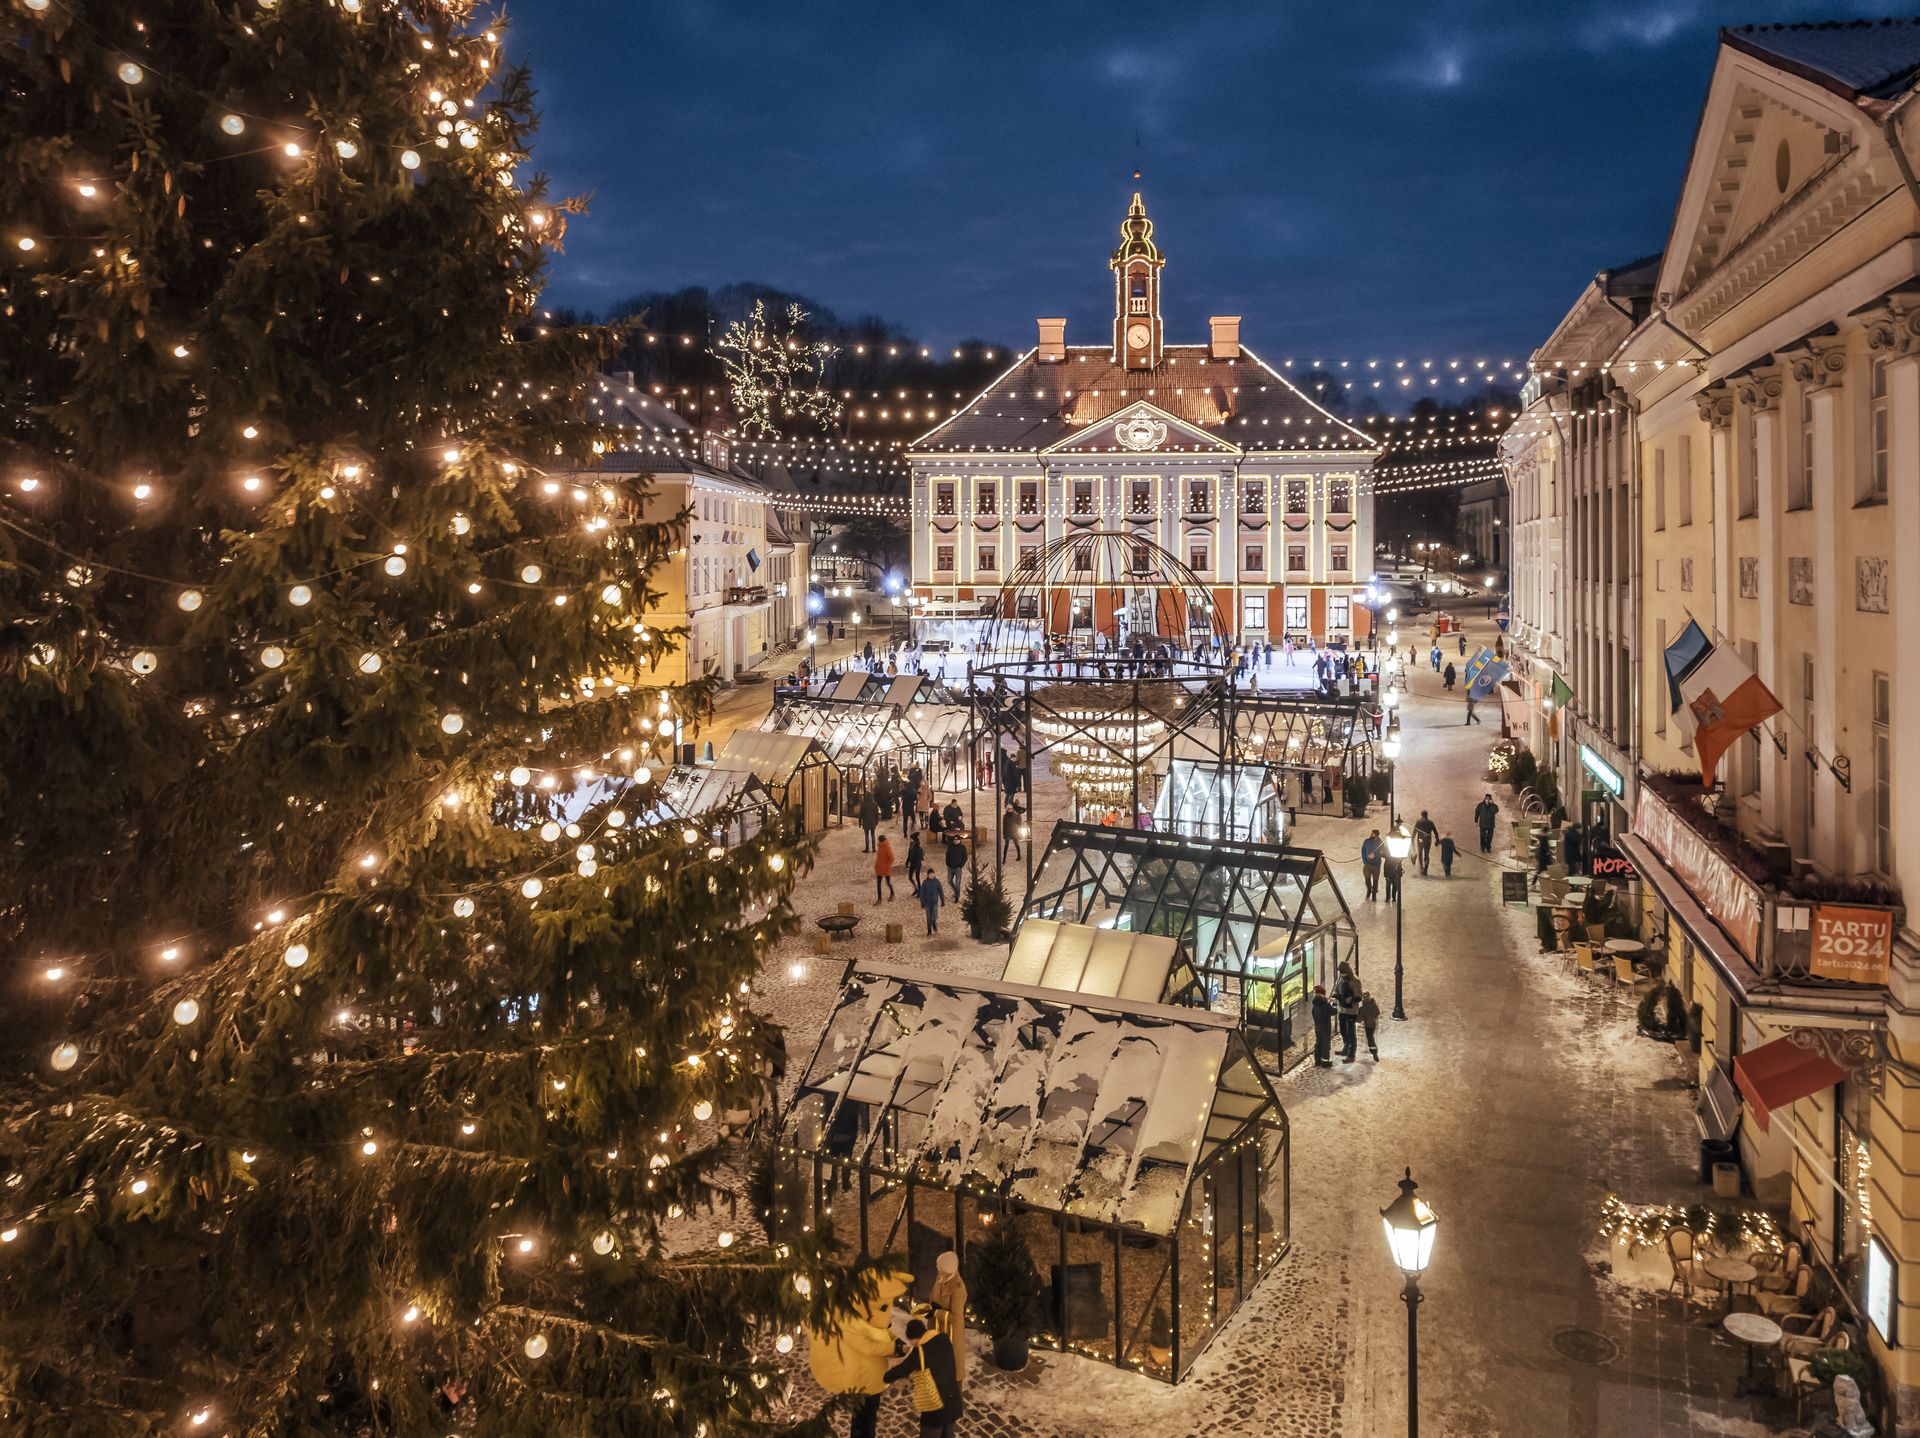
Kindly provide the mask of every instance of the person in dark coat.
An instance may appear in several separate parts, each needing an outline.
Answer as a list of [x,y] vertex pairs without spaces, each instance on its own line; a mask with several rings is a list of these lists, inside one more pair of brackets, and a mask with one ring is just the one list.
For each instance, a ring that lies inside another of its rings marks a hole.
[[954,900],[958,901],[962,898],[961,885],[961,877],[968,860],[967,846],[960,839],[956,838],[949,841],[946,847],[945,856],[948,879]]
[[1379,1005],[1370,992],[1362,991],[1359,1007],[1359,1018],[1370,1055],[1376,1062],[1379,1057],[1376,1032],[1380,1014]]
[[950,1438],[963,1410],[962,1398],[951,1341],[947,1336],[918,1319],[908,1321],[904,1331],[909,1347],[905,1358],[885,1374],[888,1383],[904,1378],[910,1382],[923,1365],[932,1374],[942,1402],[938,1410],[919,1413],[921,1438]]
[[909,774],[901,789],[901,811],[903,836],[911,832],[918,813],[921,790],[921,781],[914,777],[916,770]]
[[1001,825],[1000,856],[1003,860],[1010,845],[1016,858],[1024,857],[1020,842],[1020,833],[1024,812],[1017,802],[1009,802],[1002,818]]
[[1450,831],[1442,834],[1438,847],[1444,877],[1450,878],[1457,847]]
[[1332,1067],[1331,1050],[1332,1032],[1335,1010],[1322,985],[1314,985],[1310,1006],[1311,1016],[1314,1033],[1314,1064],[1319,1067]]
[[1432,847],[1439,831],[1428,811],[1422,810],[1420,817],[1414,826],[1414,836],[1416,844],[1416,855],[1421,873],[1425,875],[1429,872]]
[[1473,812],[1478,830],[1480,852],[1486,853],[1491,851],[1495,825],[1499,815],[1499,808],[1489,791]]
[[1357,1025],[1362,991],[1350,967],[1343,962],[1338,968],[1333,998],[1337,1009],[1342,1047],[1342,1062],[1353,1063],[1357,1056]]
[[905,860],[906,874],[911,892],[917,893],[925,868],[925,851],[919,835],[915,834],[911,837]]
[[1584,832],[1578,824],[1568,825],[1565,834],[1566,862],[1571,873],[1584,873]]
[[859,807],[859,820],[863,833],[863,852],[870,852],[875,848],[876,832],[880,818],[879,805],[873,792],[869,790],[861,799]]
[[1463,630],[1458,633],[1458,651],[1460,655],[1465,656],[1467,652],[1467,643]]
[[1553,861],[1553,847],[1549,834],[1543,829],[1538,838],[1536,844],[1536,866],[1537,872],[1544,872]]
[[1361,846],[1360,854],[1365,882],[1365,897],[1370,901],[1377,899],[1382,865],[1385,855],[1385,848],[1378,829],[1374,829]]
[[926,932],[929,936],[937,934],[937,912],[945,904],[945,892],[937,876],[928,873],[915,891],[915,896],[923,909],[926,919]]
[[1389,853],[1382,866],[1386,884],[1385,900],[1389,903],[1398,903],[1401,899],[1404,864],[1402,860],[1394,857]]
[[1442,673],[1444,690],[1451,691],[1454,687],[1457,677],[1457,672],[1453,663],[1449,660],[1446,664]]
[[942,811],[944,826],[947,830],[956,831],[964,828],[965,814],[956,799],[950,799]]

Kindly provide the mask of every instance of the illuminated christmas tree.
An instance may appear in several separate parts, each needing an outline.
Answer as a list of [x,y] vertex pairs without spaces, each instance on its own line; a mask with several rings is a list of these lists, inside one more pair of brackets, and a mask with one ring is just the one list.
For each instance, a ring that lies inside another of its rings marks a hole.
[[642,521],[631,485],[591,477],[597,437],[577,416],[605,336],[539,325],[535,295],[568,213],[527,172],[532,90],[464,0],[11,0],[0,30],[0,951],[8,954],[0,1205],[0,1426],[13,1433],[691,1434],[764,1431],[779,1384],[771,1365],[809,1309],[862,1286],[812,1253],[739,1242],[676,1253],[661,1230],[713,1197],[721,1115],[762,1102],[771,1034],[747,1006],[760,952],[793,922],[786,900],[805,851],[772,830],[722,855],[655,806],[675,727],[708,697],[648,683],[669,636],[645,628],[646,580],[672,535]]

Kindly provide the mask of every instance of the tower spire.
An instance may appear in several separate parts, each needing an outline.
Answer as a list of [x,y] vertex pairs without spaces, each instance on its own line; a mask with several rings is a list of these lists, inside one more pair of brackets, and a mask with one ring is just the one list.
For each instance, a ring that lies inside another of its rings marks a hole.
[[1165,258],[1153,238],[1153,224],[1147,213],[1141,192],[1136,189],[1120,228],[1121,242],[1109,261],[1116,278],[1113,362],[1129,369],[1152,369],[1161,361],[1163,343],[1160,296],[1160,274]]

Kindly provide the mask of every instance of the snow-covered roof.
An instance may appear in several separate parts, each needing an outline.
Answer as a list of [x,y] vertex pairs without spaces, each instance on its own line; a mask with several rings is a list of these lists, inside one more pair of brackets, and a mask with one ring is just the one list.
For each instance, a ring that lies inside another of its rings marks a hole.
[[1158,1234],[1170,1234],[1181,1216],[1195,1169],[1252,1123],[1280,1124],[1279,1102],[1227,1015],[1126,999],[1081,995],[1017,982],[973,980],[941,971],[867,962],[850,973],[784,1123],[785,1141],[810,1152]]
[[1017,931],[1003,976],[1004,980],[1089,995],[1123,998],[1156,1003],[1166,998],[1169,977],[1178,960],[1178,943],[1171,937],[1035,918],[1024,922]]
[[731,736],[715,760],[715,768],[750,773],[764,783],[784,783],[818,745],[810,736],[770,733],[757,730],[739,730]]
[[878,758],[892,756],[898,764],[914,763],[914,750],[936,750],[963,737],[970,711],[959,705],[860,702],[844,702],[830,693],[824,698],[796,698],[780,701],[762,722],[764,732],[791,737],[808,737],[818,740],[835,763],[849,769],[863,767]]

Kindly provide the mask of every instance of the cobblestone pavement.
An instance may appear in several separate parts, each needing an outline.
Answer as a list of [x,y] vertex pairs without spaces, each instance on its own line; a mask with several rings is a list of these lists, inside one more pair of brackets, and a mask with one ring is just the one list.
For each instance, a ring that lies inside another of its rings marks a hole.
[[[1731,1396],[1745,1356],[1718,1336],[1710,1315],[1610,1276],[1596,1224],[1608,1191],[1638,1202],[1696,1199],[1695,1138],[1683,1063],[1671,1049],[1634,1036],[1629,998],[1581,981],[1535,950],[1529,910],[1500,906],[1497,863],[1477,854],[1471,815],[1497,725],[1465,726],[1462,701],[1422,667],[1403,710],[1402,814],[1427,810],[1463,844],[1452,879],[1408,873],[1405,915],[1406,1023],[1382,1019],[1380,1061],[1295,1071],[1278,1085],[1292,1122],[1292,1250],[1176,1388],[1073,1357],[1039,1353],[1026,1374],[1000,1375],[976,1352],[963,1435],[1314,1435],[1362,1438],[1405,1431],[1405,1311],[1376,1216],[1409,1164],[1442,1220],[1421,1314],[1421,1418],[1428,1434],[1515,1438],[1543,1435],[1747,1435],[1791,1431],[1776,1406]],[[971,943],[949,908],[939,937],[925,940],[904,896],[891,907],[908,926],[904,945],[885,946],[857,827],[831,833],[802,892],[809,920],[847,898],[873,918],[831,962],[811,957],[810,934],[769,957],[764,987],[771,1009],[790,1029],[791,1081],[799,1077],[848,957],[879,956],[972,974],[998,973],[1005,950]],[[1326,848],[1360,927],[1363,980],[1390,1010],[1395,946],[1391,907],[1362,899],[1356,854],[1369,822],[1303,818],[1294,841]],[[1043,834],[1066,804],[1059,784],[1038,782],[1035,831]],[[883,1404],[883,1435],[916,1431],[904,1393]],[[812,1402],[802,1367],[794,1397]]]

